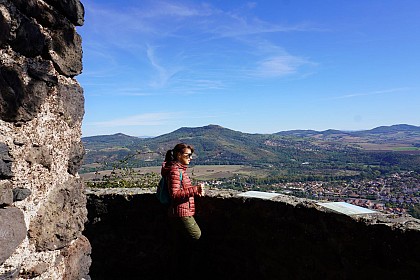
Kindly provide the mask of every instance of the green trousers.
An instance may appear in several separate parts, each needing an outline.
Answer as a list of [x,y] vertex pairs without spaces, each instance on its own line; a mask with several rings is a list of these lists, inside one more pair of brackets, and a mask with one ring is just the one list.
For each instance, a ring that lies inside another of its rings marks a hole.
[[201,235],[201,230],[194,218],[193,216],[189,216],[187,217],[181,217],[171,218],[172,222],[173,234],[174,234],[176,238],[184,238],[189,239],[196,240],[200,239]]
[[195,259],[199,259],[197,251],[201,234],[201,230],[193,216],[189,217],[180,217],[170,218],[172,246],[170,260],[170,273],[174,279],[193,279],[192,277],[195,273],[196,264],[195,263]]

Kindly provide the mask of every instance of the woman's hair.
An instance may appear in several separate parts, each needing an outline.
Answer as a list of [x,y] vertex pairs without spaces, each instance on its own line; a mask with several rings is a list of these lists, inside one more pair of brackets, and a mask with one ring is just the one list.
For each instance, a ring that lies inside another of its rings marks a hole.
[[185,149],[190,149],[192,153],[194,152],[194,148],[190,145],[188,145],[184,143],[179,143],[171,150],[169,150],[166,152],[165,161],[166,162],[176,161],[177,157],[177,155],[183,153]]

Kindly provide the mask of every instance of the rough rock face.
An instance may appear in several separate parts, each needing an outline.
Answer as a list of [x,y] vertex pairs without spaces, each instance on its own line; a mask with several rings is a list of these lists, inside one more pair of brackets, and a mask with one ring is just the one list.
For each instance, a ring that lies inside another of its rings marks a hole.
[[[196,269],[195,273],[205,279],[417,279],[420,274],[420,221],[409,216],[401,216],[376,214],[349,216],[330,211],[318,205],[313,201],[281,195],[270,200],[238,197],[233,191],[214,191],[210,190],[206,196],[198,199],[196,219],[202,230],[202,235],[198,243],[193,260],[187,267]],[[153,193],[132,189],[124,190],[90,190],[88,194],[88,204],[89,222],[84,233],[89,239],[92,245],[92,266],[90,272],[92,279],[171,279],[167,269],[161,269],[168,266],[168,255],[171,249],[168,223],[165,206],[160,205]]]
[[9,154],[9,150],[8,146],[4,143],[0,142],[0,179],[4,179],[11,178],[12,176],[11,165],[12,167],[12,160]]
[[10,208],[6,208],[0,209],[0,226],[1,224],[0,233],[0,249],[1,247],[0,256],[0,262],[3,263],[14,251],[18,245],[22,242],[26,235],[26,228],[22,211],[16,208],[12,207]]
[[81,123],[84,113],[84,102],[83,91],[74,77],[81,73],[82,67],[81,39],[74,26],[83,24],[84,8],[79,0],[0,0],[0,279],[88,279],[90,263],[90,243],[82,234],[87,217],[86,200],[82,183],[77,172],[84,153],[81,141]]
[[85,207],[86,203],[86,199],[82,192],[80,180],[72,178],[70,180],[52,190],[48,198],[41,207],[38,212],[39,215],[32,220],[29,230],[29,235],[34,241],[37,251],[42,251],[59,249],[63,248],[72,241],[81,236],[81,232],[84,228],[84,224],[86,220],[87,212]]

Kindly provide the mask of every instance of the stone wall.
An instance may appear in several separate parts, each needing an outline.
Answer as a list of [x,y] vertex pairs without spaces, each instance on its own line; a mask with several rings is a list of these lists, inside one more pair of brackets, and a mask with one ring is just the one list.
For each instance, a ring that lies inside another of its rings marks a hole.
[[81,142],[81,123],[84,112],[84,102],[83,91],[74,77],[82,72],[82,56],[81,39],[74,28],[83,24],[84,18],[84,9],[79,0],[0,0],[0,216],[0,279],[78,279],[87,278],[90,262],[90,243],[82,234],[87,214],[85,196],[82,183],[77,173],[84,151]]
[[[202,230],[202,235],[193,263],[184,266],[195,267],[200,279],[417,279],[420,274],[420,221],[409,216],[399,216],[380,214],[349,216],[333,212],[318,205],[313,201],[281,195],[271,200],[237,197],[233,191],[209,191],[207,196],[197,200],[197,213],[196,218]],[[168,255],[171,248],[168,238],[168,224],[165,207],[159,204],[153,193],[128,189],[124,190],[91,190],[88,194],[88,212],[89,222],[84,233],[89,239],[92,245],[92,264],[90,272],[92,279],[168,279]]]

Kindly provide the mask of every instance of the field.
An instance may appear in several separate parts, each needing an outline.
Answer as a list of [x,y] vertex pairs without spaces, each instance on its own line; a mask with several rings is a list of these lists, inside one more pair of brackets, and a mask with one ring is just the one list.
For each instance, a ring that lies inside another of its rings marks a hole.
[[256,177],[265,177],[268,173],[266,170],[259,168],[241,165],[199,165],[197,166],[191,167],[190,172],[192,178],[199,180],[208,180],[230,178],[239,175],[249,176]]
[[[268,174],[268,170],[263,169],[259,168],[241,165],[198,165],[189,167],[188,172],[191,178],[198,180],[206,180],[225,179],[233,177],[239,175],[250,176],[258,178],[264,177]],[[112,170],[105,170],[105,171],[85,173],[79,176],[85,181],[93,181],[95,178],[98,179],[105,175],[111,175]],[[138,174],[155,173],[160,174],[161,166],[155,166],[151,167],[134,168],[132,171],[133,174]]]

